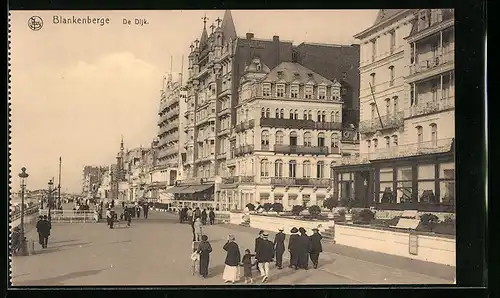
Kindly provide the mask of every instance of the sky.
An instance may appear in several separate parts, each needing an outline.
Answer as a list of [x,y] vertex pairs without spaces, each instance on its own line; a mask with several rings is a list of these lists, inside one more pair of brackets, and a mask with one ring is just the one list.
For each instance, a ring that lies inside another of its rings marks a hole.
[[[172,70],[174,74],[181,72],[187,73],[187,58],[190,44],[201,36],[204,14],[208,17],[207,27],[219,17],[223,17],[224,11],[211,11],[192,10],[186,11],[10,11],[11,139],[11,187],[16,192],[19,188],[19,174],[21,167],[26,167],[28,173],[27,188],[33,190],[47,187],[48,180],[58,176],[59,157],[62,158],[61,191],[80,192],[84,165],[108,165],[114,162],[123,135],[125,147],[130,149],[151,144],[157,133],[157,114],[164,75]],[[289,40],[297,44],[304,42],[347,44],[357,43],[353,36],[372,25],[376,17],[377,10],[267,11],[254,11],[233,10],[232,14],[238,36],[244,36],[248,32],[254,33],[256,38],[271,39],[273,35],[279,35],[281,40]],[[54,24],[53,19],[58,16],[69,18],[76,17],[109,18],[109,24]],[[30,30],[28,20],[33,16],[39,16],[43,21],[43,27],[37,31]],[[148,24],[134,25],[135,18],[147,20]],[[124,19],[131,20],[132,25],[124,24]]]

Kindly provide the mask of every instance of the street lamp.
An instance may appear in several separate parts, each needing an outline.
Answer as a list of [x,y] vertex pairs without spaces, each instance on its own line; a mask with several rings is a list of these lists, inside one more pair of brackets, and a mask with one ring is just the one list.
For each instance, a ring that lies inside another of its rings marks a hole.
[[49,204],[48,213],[48,217],[49,221],[51,221],[51,217],[52,199],[52,191],[53,181],[51,180],[49,180],[48,185],[48,206]]
[[25,196],[26,180],[29,175],[26,171],[26,167],[22,167],[24,168],[21,168],[21,174],[20,172],[19,176],[21,179],[20,183],[21,191],[21,220],[20,237],[19,235],[20,241],[20,255],[26,256],[28,252],[27,248],[27,244],[24,235],[24,206],[25,208],[24,201]]

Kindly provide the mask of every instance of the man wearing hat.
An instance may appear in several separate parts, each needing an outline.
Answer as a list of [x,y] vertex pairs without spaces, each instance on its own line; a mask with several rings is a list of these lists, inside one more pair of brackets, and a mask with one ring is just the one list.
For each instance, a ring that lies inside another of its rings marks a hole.
[[36,224],[37,234],[38,232],[39,238],[39,244],[43,247],[44,247],[43,240],[42,232],[43,228],[42,226],[44,225],[43,219],[43,215],[41,215],[40,214],[39,219]]
[[258,236],[255,240],[255,258],[256,260],[255,265],[257,266],[257,270],[261,271],[260,270],[260,267],[258,266],[259,260],[258,249],[260,244],[262,240],[262,236],[264,232],[263,230],[260,230]]
[[299,240],[298,229],[295,227],[293,227],[290,232],[291,232],[291,237],[290,235],[288,246],[288,250],[290,254],[290,263],[289,267],[291,268],[298,269],[298,250]]
[[274,244],[268,238],[268,233],[263,231],[262,236],[257,249],[256,255],[260,256],[258,259],[259,263],[258,264],[262,279],[262,282],[266,282],[269,278],[270,262],[272,262],[274,255]]
[[311,230],[313,230],[313,234],[310,236],[311,246],[310,253],[309,251],[310,258],[313,264],[313,268],[316,269],[318,268],[318,264],[319,256],[322,251],[322,246],[321,242],[322,236],[319,232],[319,229],[315,228]]
[[283,254],[285,250],[285,245],[284,243],[285,239],[284,228],[279,228],[279,232],[275,235],[274,242],[274,248],[276,260],[276,266],[278,269],[282,269],[282,260]]

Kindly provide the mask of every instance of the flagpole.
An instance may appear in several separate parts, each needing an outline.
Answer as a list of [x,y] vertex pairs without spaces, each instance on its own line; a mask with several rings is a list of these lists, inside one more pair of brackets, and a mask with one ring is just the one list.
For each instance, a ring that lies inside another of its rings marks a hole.
[[62,161],[62,157],[60,157],[59,160],[59,169],[58,186],[58,203],[60,203],[61,197],[61,171]]

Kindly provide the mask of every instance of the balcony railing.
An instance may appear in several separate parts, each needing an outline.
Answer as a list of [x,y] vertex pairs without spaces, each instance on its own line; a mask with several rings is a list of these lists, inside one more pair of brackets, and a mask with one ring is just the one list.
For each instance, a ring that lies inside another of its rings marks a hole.
[[342,122],[317,122],[312,120],[296,119],[269,118],[260,118],[260,126],[263,127],[284,128],[297,129],[306,129],[329,130],[342,130]]
[[180,112],[180,111],[179,107],[175,107],[177,108],[172,109],[166,113],[166,118],[169,119],[175,116],[178,116]]
[[235,132],[237,133],[242,132],[248,129],[251,129],[255,127],[255,120],[251,119],[253,120],[248,120],[238,124],[235,127]]
[[322,155],[328,155],[329,153],[328,147],[324,146],[318,147],[298,145],[284,145],[279,144],[275,145],[274,146],[274,152],[276,153],[289,154],[301,154]]
[[270,145],[268,144],[261,144],[261,150],[264,151],[269,151],[270,149]]
[[228,107],[224,108],[222,108],[218,113],[218,115],[219,117],[224,115],[229,114],[231,113],[231,109]]
[[431,70],[444,65],[450,64],[454,62],[454,51],[449,51],[449,52],[442,54],[432,58],[417,62],[414,64],[410,65],[410,75],[412,75],[425,72],[426,71]]
[[223,128],[217,131],[217,135],[219,136],[231,133],[231,129],[229,128]]
[[250,154],[254,152],[254,146],[252,145],[248,145],[244,146],[241,146],[235,150],[235,156],[241,156],[246,154]]
[[222,177],[222,184],[231,184],[238,183],[239,181],[239,177],[237,176],[234,176],[230,177]]
[[223,153],[219,153],[216,155],[216,159],[223,159],[227,158],[227,153],[225,152]]
[[376,150],[371,156],[371,160],[378,159],[389,159],[394,158],[414,156],[432,154],[440,153],[449,152],[454,149],[452,145],[454,138],[448,138],[446,139],[439,139],[431,141],[422,142],[391,147],[387,148],[381,148]]
[[[360,123],[359,132],[364,134],[369,133],[374,133],[377,131],[385,129],[392,129],[401,127],[404,123],[404,112],[399,112],[392,115],[384,115],[379,118],[377,117],[373,119],[362,121]],[[382,121],[382,126],[381,124]]]
[[455,104],[454,101],[454,97],[450,97],[436,101],[421,103],[411,106],[407,111],[405,116],[406,118],[410,117],[414,117],[422,115],[425,115],[454,108]]
[[332,186],[333,182],[333,179],[327,178],[301,178],[279,177],[271,177],[270,181],[271,185],[286,186],[308,186],[325,187]]

